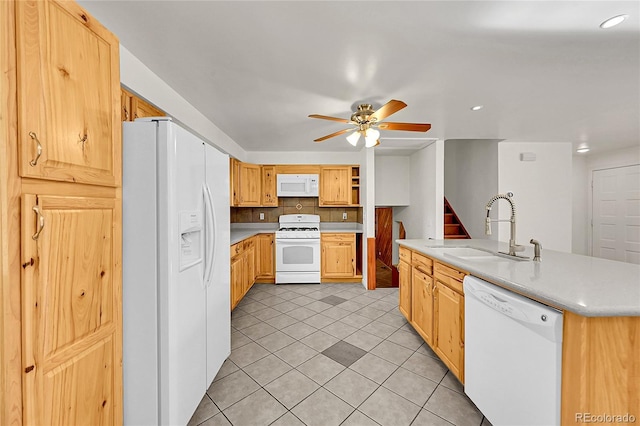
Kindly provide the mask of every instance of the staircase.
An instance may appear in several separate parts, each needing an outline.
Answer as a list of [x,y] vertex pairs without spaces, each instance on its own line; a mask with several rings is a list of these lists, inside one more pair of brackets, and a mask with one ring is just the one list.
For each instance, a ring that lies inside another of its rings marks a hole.
[[449,203],[445,196],[444,203],[444,239],[470,239],[470,236],[457,216]]

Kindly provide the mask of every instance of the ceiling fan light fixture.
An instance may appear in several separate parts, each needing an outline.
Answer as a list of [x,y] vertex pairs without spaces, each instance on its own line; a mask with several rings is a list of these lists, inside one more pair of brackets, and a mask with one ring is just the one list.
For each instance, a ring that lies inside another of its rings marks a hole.
[[607,29],[615,26],[621,23],[628,18],[628,14],[621,14],[623,15],[618,15],[613,17],[606,20],[600,24],[600,28],[605,29]]
[[353,146],[355,147],[357,144],[360,138],[360,132],[358,131],[354,131],[346,137],[347,141]]
[[366,132],[365,137],[365,147],[369,148],[372,147],[376,146],[380,135],[380,133],[378,130],[369,128]]

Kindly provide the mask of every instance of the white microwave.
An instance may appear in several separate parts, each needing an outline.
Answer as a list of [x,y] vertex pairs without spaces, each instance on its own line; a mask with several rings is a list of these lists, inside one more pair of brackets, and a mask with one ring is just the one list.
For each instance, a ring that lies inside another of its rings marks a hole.
[[318,190],[319,174],[277,174],[277,197],[318,197]]

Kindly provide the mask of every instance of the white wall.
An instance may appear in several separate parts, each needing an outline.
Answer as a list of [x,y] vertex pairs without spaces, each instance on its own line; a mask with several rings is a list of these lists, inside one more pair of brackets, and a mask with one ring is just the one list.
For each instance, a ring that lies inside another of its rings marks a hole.
[[123,46],[120,44],[120,74],[121,82],[125,87],[163,110],[174,119],[222,151],[243,161],[247,152],[181,96]]
[[[406,207],[395,207],[393,211],[395,221],[402,221],[406,230],[408,239],[419,238],[425,238],[442,239],[444,234],[443,220],[444,200],[444,141],[438,140],[410,156],[410,205]],[[398,260],[394,259],[394,263]]]
[[391,156],[381,155],[375,157],[375,206],[406,206],[410,204],[410,196],[409,192],[410,184],[410,156]]
[[497,239],[497,235],[485,236],[486,203],[498,192],[498,142],[493,140],[453,140],[445,142],[445,160],[444,194],[464,226],[472,238],[486,238]]
[[[503,142],[498,144],[498,189],[500,193],[513,192],[516,209],[517,228],[516,243],[527,246],[531,237],[539,240],[544,248],[567,252],[571,252],[572,236],[572,148],[571,143],[535,143]],[[494,231],[498,228],[498,240],[509,241],[509,223],[503,223],[499,227],[494,226]],[[499,203],[499,218],[509,220],[510,210],[506,201],[497,201],[495,205]],[[537,161],[520,161],[520,154],[526,152],[534,153]],[[495,213],[492,212],[492,218],[496,218]]]

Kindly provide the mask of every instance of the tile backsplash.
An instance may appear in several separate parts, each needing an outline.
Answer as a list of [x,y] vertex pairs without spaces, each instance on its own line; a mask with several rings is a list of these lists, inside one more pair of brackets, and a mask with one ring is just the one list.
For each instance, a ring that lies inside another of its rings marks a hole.
[[[285,214],[319,214],[321,222],[344,222],[363,223],[362,216],[362,207],[318,207],[318,197],[282,197],[278,199],[278,207],[230,207],[230,213],[231,223],[277,223],[280,215]],[[260,213],[264,213],[264,220],[260,220]],[[347,213],[347,219],[343,221],[343,213]],[[300,209],[296,208],[299,204]]]

